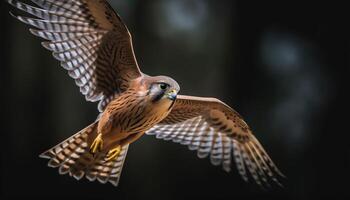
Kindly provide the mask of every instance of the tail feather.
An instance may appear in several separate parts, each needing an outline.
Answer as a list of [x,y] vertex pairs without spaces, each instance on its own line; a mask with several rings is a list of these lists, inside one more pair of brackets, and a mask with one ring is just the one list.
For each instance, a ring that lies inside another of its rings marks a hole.
[[99,182],[104,183],[110,182],[115,186],[117,186],[119,181],[122,169],[127,153],[128,145],[123,146],[121,152],[119,156],[113,160],[107,161],[105,159],[106,154],[102,152],[97,154],[93,155],[89,152],[88,140],[88,136],[92,134],[96,134],[97,126],[97,122],[95,122],[61,143],[41,154],[40,157],[50,159],[48,163],[48,167],[59,168],[59,174],[68,174],[78,180],[79,180],[85,176],[89,181],[94,181],[97,179]]
[[95,159],[93,164],[91,166],[86,172],[86,177],[91,181],[96,180],[96,178],[99,182],[104,183],[110,182],[111,183],[115,186],[117,186],[119,181],[123,166],[127,154],[128,146],[130,145],[126,145],[122,147],[122,149],[120,155],[116,158],[114,160],[108,161],[105,160],[105,156],[100,156]]

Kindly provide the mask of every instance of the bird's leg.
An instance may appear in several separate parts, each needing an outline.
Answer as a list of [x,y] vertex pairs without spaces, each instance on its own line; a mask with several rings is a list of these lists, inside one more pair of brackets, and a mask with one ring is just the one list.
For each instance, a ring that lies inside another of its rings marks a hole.
[[119,155],[121,151],[121,145],[118,145],[118,146],[110,150],[109,151],[107,154],[106,161],[109,161],[114,159],[119,156]]
[[103,147],[103,144],[102,135],[103,134],[99,133],[93,142],[90,147],[90,151],[93,155],[94,154],[98,151],[101,151]]
[[110,160],[114,159],[120,155],[122,147],[133,142],[138,139],[138,138],[144,134],[142,131],[141,133],[137,133],[129,135],[127,138],[121,140],[116,143],[112,144],[114,145],[118,145],[112,149],[108,152],[106,157],[106,161],[110,161]]

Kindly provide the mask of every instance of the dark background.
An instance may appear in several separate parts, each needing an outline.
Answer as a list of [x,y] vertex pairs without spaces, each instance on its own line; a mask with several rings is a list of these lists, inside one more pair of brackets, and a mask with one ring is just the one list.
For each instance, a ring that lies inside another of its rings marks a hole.
[[235,199],[244,197],[250,199],[306,199],[326,197],[349,197],[350,161],[348,122],[348,102],[345,98],[349,91],[348,82],[350,63],[348,6],[332,3],[285,1],[237,1],[183,0],[166,1],[156,0],[110,0],[112,5],[126,22],[133,36],[136,56],[143,72],[152,75],[162,74],[171,76],[181,84],[181,94],[217,97],[233,107],[242,114],[277,165],[288,177],[284,182],[285,187],[264,191],[252,183],[245,183],[234,169],[231,173],[226,173],[219,167],[212,166],[208,159],[198,159],[195,153],[178,144],[155,139],[151,136],[145,136],[130,146],[119,187],[115,189],[111,184],[104,185],[83,180],[78,182],[69,176],[60,176],[56,169],[48,168],[45,160],[37,158],[40,153],[58,143],[95,120],[97,113],[96,104],[86,102],[73,81],[45,49],[40,46],[40,39],[29,34],[28,27],[8,16],[9,6],[1,1],[1,128],[1,199],[15,197],[77,197],[125,199],[176,199],[201,197]]

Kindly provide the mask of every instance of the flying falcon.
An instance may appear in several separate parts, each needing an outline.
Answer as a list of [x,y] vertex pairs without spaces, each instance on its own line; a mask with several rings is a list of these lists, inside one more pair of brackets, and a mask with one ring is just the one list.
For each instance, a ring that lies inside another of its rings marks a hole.
[[202,158],[209,157],[213,165],[221,165],[225,171],[230,172],[234,159],[238,171],[244,180],[251,178],[259,185],[268,185],[273,182],[280,184],[278,178],[283,176],[256,138],[246,123],[238,113],[226,104],[215,98],[206,98],[182,95],[178,95],[180,88],[177,82],[168,76],[150,76],[141,72],[134,54],[131,35],[125,25],[106,0],[31,0],[33,6],[16,0],[8,0],[9,4],[27,13],[32,16],[20,16],[10,13],[17,19],[33,27],[31,33],[46,40],[42,45],[53,53],[54,58],[60,61],[61,65],[75,81],[81,92],[85,96],[87,101],[98,102],[98,109],[100,113],[96,121],[64,141],[39,156],[49,159],[48,166],[59,169],[59,174],[68,174],[79,180],[84,176],[91,181],[97,180],[102,183],[110,182],[117,187],[129,145],[141,137],[144,133],[186,145],[192,150],[197,150],[198,157]]

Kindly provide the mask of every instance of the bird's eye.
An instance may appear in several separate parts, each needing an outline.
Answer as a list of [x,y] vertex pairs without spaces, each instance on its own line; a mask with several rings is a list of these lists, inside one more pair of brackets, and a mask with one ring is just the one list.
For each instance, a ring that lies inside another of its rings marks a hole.
[[160,89],[163,90],[167,89],[167,85],[164,83],[160,83],[159,86]]

